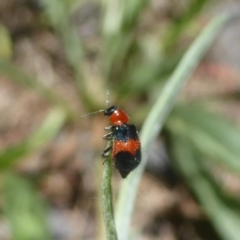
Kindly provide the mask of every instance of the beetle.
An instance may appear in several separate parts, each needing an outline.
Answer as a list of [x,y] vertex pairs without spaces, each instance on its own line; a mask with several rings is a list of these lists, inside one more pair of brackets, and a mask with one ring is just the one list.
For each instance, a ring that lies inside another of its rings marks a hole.
[[141,160],[141,145],[138,133],[136,129],[135,125],[128,123],[129,119],[128,115],[121,109],[115,105],[109,107],[104,110],[104,116],[108,116],[110,121],[112,125],[104,128],[111,131],[103,136],[104,139],[113,143],[109,146],[102,152],[102,156],[105,158],[108,156],[110,151],[112,151],[112,158],[116,167],[119,171],[122,177],[122,178],[126,178],[130,172],[136,168],[140,164]]

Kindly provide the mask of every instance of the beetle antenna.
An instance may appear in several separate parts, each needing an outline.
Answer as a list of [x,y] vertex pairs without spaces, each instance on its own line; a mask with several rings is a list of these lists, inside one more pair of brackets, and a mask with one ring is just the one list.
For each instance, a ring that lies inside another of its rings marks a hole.
[[[97,114],[101,112],[104,112],[105,110],[106,109],[102,109],[91,113],[85,114],[79,117],[81,118],[81,119],[89,116]],[[110,106],[109,105],[110,99],[110,91],[111,90],[107,89],[106,94],[106,107]]]
[[79,117],[81,118],[81,119],[92,115],[97,114],[101,112],[105,111],[105,109],[102,109],[91,113],[85,114]]
[[111,90],[107,89],[106,94],[106,107],[110,106],[109,105],[110,99],[110,91]]

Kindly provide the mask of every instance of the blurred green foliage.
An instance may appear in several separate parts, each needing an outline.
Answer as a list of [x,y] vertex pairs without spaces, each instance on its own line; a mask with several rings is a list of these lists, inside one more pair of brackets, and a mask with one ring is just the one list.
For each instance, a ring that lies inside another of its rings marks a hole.
[[3,210],[10,222],[11,226],[11,232],[14,240],[44,240],[52,239],[50,237],[49,225],[47,220],[46,211],[46,206],[44,202],[36,191],[36,189],[30,181],[14,174],[10,173],[5,173],[3,176],[3,202],[4,200]]
[[239,215],[240,211],[240,203],[237,197],[228,194],[216,181],[212,175],[215,167],[219,164],[239,174],[240,167],[239,162],[240,150],[239,146],[240,142],[240,131],[229,122],[220,117],[208,112],[205,106],[190,104],[181,106],[175,109],[167,125],[169,132],[169,152],[172,153],[173,163],[186,179],[187,183],[212,221],[213,224],[221,235],[223,239],[237,239],[240,233],[239,228],[240,219]]
[[0,24],[0,47],[1,45],[0,50],[0,60],[1,58],[6,59],[10,59],[12,55],[12,44],[8,30],[4,26]]
[[42,146],[47,143],[60,131],[64,124],[66,119],[66,113],[60,109],[52,109],[48,116],[47,117],[44,122],[35,133],[26,140],[22,142],[18,145],[7,148],[3,151],[0,154],[0,170],[4,170],[9,168],[14,163],[33,152],[36,151]]
[[[157,98],[158,92],[154,89],[161,89],[180,61],[186,49],[178,47],[179,40],[185,36],[190,24],[198,22],[198,14],[211,1],[193,0],[188,7],[177,16],[169,19],[169,28],[164,29],[164,34],[160,33],[157,24],[152,23],[152,29],[141,29],[141,17],[148,11],[149,1],[139,0],[128,1],[114,0],[106,0],[104,1],[91,1],[91,4],[95,4],[100,12],[97,35],[99,46],[94,53],[97,63],[100,85],[99,92],[105,92],[107,88],[113,89],[114,100],[124,105],[130,101],[135,102],[139,110],[133,113],[133,117],[138,125],[142,125],[142,119],[135,116],[146,116],[146,112],[150,110],[152,104]],[[210,112],[204,104],[195,105],[186,101],[177,106],[166,123],[166,136],[169,140],[168,148],[172,158],[172,164],[183,177],[207,215],[222,239],[238,239],[240,219],[239,215],[240,207],[238,198],[227,193],[211,174],[214,167],[220,165],[238,174],[240,173],[240,148],[239,129],[227,120]],[[48,230],[45,204],[36,192],[36,188],[30,180],[14,175],[14,165],[27,156],[50,142],[63,128],[65,124],[77,120],[78,113],[74,113],[69,103],[52,89],[45,86],[36,79],[17,66],[11,58],[14,54],[13,46],[14,42],[8,29],[0,24],[0,74],[4,75],[16,83],[32,89],[50,103],[49,114],[35,132],[17,145],[8,147],[0,152],[0,168],[3,174],[3,186],[2,193],[4,201],[3,211],[10,223],[13,238],[18,240],[39,239],[50,239],[49,228]],[[89,56],[93,51],[84,40],[80,38],[71,18],[80,9],[89,3],[88,1],[68,0],[61,1],[55,0],[41,0],[42,9],[39,15],[42,23],[42,27],[51,28],[61,41],[66,60],[76,81],[75,85],[79,94],[79,100],[87,110],[102,108],[98,96],[89,94],[92,87],[88,80],[89,75],[86,71],[86,66],[90,60]],[[193,58],[193,62],[197,60]]]
[[229,15],[222,14],[214,18],[195,40],[191,45],[182,58],[180,62],[163,88],[159,90],[159,95],[151,109],[143,125],[140,135],[142,145],[144,149],[144,153],[142,157],[141,164],[128,178],[123,184],[119,195],[119,199],[117,207],[116,216],[117,226],[120,240],[128,239],[130,222],[136,196],[136,192],[144,169],[147,162],[147,156],[151,150],[150,148],[152,144],[161,131],[165,122],[186,82],[197,66],[209,47],[211,45],[215,38],[229,20]]

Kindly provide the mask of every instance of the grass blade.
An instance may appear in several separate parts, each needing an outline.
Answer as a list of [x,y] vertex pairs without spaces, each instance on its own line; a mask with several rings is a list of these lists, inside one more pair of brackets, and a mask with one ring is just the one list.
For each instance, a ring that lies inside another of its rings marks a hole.
[[0,171],[9,167],[14,163],[31,153],[42,146],[46,144],[57,134],[64,124],[66,119],[66,113],[60,109],[55,109],[50,112],[39,129],[31,136],[26,140],[15,146],[9,147],[2,152],[0,154]]
[[218,187],[206,170],[202,167],[202,163],[204,160],[200,154],[194,149],[192,144],[184,137],[181,137],[175,134],[171,134],[171,146],[173,146],[173,150],[174,158],[179,169],[185,177],[188,184],[191,188],[195,194],[201,204],[201,205],[211,220],[214,226],[223,239],[228,240],[239,240],[240,231],[239,227],[240,223],[239,208],[240,205],[238,200],[238,206],[226,195],[224,196]]
[[10,59],[12,56],[13,52],[13,48],[11,39],[10,34],[8,30],[4,25],[0,24],[0,58],[5,59]]
[[170,119],[169,123],[168,121],[169,130],[173,130],[186,137],[193,142],[196,148],[214,161],[220,163],[237,173],[240,174],[240,164],[239,160],[240,156],[240,133],[239,129],[229,122],[225,120],[219,116],[209,113],[201,106],[193,104],[195,105],[191,105],[183,106],[176,108]]
[[82,44],[81,38],[78,36],[77,32],[72,23],[71,18],[71,5],[68,1],[50,0],[52,1],[46,0],[42,0],[43,6],[44,4],[45,14],[50,24],[55,30],[61,39],[67,60],[69,64],[72,68],[76,82],[77,89],[80,97],[85,106],[90,107],[97,105],[94,99],[88,96],[87,86],[87,79],[84,75],[84,69],[83,67],[86,61],[85,57],[85,50]]
[[171,77],[163,89],[159,94],[160,95],[150,112],[143,126],[141,133],[141,139],[144,152],[142,162],[138,168],[124,181],[120,192],[118,204],[117,206],[116,217],[117,230],[120,240],[124,240],[128,239],[130,222],[134,206],[134,203],[138,187],[147,159],[147,155],[150,146],[159,133],[163,125],[163,124],[172,108],[182,88],[207,50],[220,31],[231,17],[228,15],[222,14],[213,19],[194,42],[186,53]]

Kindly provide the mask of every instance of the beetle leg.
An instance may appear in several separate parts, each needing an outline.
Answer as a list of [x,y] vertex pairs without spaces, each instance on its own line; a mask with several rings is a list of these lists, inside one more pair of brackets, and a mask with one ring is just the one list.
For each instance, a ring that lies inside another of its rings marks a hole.
[[106,134],[103,136],[103,139],[108,140],[112,140],[113,138],[113,133],[111,132]]
[[112,150],[112,146],[111,146],[109,147],[108,147],[103,151],[101,155],[102,155],[103,158],[107,158],[109,156],[109,152]]
[[105,130],[111,130],[115,127],[113,126],[108,126],[103,129]]

